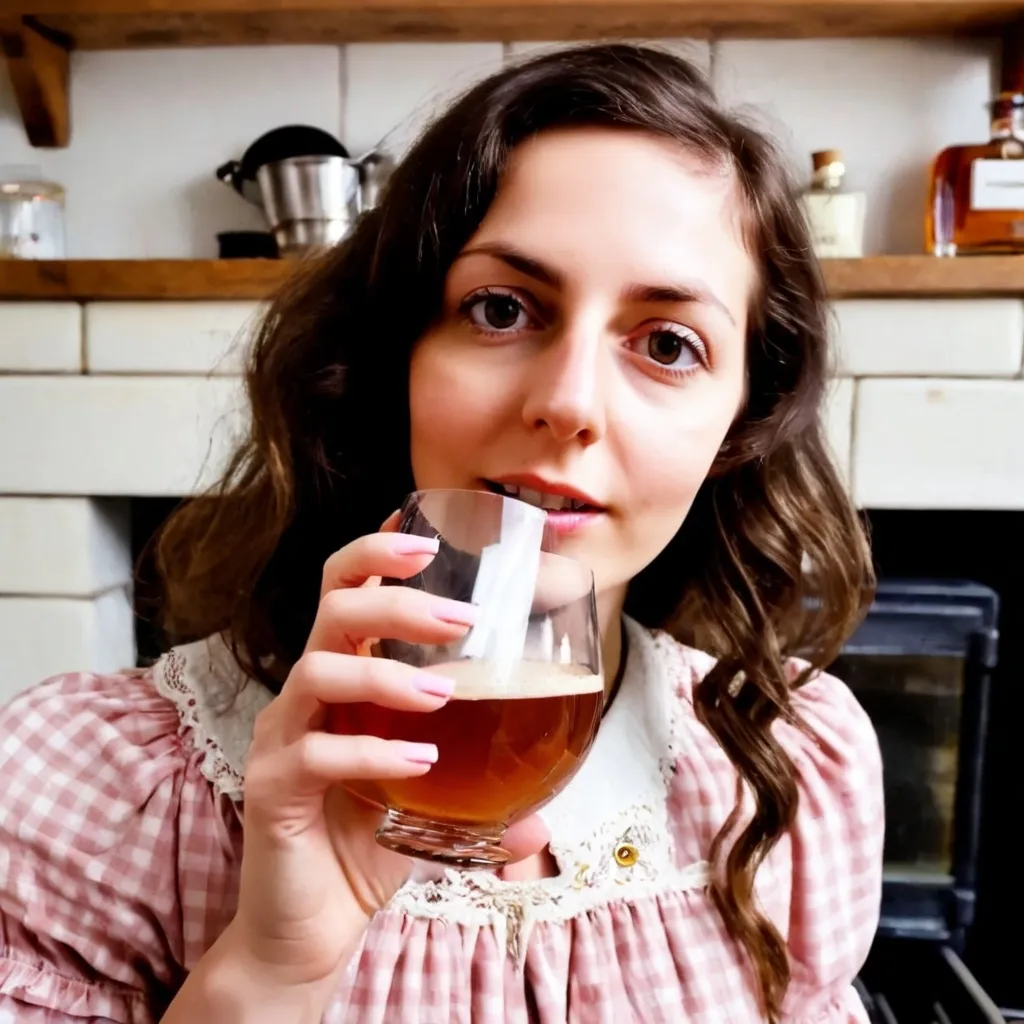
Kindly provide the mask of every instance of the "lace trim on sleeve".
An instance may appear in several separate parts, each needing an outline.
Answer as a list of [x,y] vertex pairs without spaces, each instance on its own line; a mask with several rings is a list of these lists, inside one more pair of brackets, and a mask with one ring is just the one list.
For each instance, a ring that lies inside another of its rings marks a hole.
[[251,742],[256,716],[274,697],[267,688],[241,671],[223,638],[216,636],[195,643],[174,648],[153,667],[153,678],[156,689],[176,706],[180,721],[180,732],[189,734],[193,745],[203,754],[200,769],[217,793],[239,803],[243,797],[245,759]]

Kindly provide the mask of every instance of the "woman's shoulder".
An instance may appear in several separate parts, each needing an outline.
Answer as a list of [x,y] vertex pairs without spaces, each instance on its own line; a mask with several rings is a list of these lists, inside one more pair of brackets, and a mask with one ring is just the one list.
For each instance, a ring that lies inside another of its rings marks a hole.
[[55,676],[19,694],[0,710],[0,860],[8,883],[0,891],[0,1007],[6,997],[58,1012],[84,1008],[87,1016],[116,1020],[141,1020],[157,989],[170,991],[230,916],[241,837],[239,812],[211,779],[207,752],[195,742],[186,721],[190,698],[182,689],[177,700],[167,688],[167,658],[152,668],[103,674],[76,672]]
[[[882,828],[881,756],[873,723],[847,684],[827,671],[807,672],[809,663],[793,657],[786,664],[792,685],[792,718],[779,718],[772,724],[772,733],[793,766],[803,800],[797,815],[801,817],[818,812],[824,803],[832,806],[837,813],[870,825],[879,834]],[[669,692],[672,743],[669,796],[671,814],[678,831],[687,837],[693,856],[708,849],[735,805],[738,771],[715,736],[702,722],[694,702],[695,691],[716,662],[715,657],[679,642],[666,632],[650,631],[647,646],[654,654],[661,677],[659,684]]]
[[[786,663],[787,676],[793,687],[791,694],[793,717],[790,721],[780,718],[772,728],[787,752],[811,747],[823,751],[836,762],[849,766],[863,763],[865,755],[874,764],[880,757],[875,730],[870,718],[850,688],[840,679],[827,671],[813,670],[805,659],[790,657]],[[683,703],[685,718],[696,720],[694,698],[695,690],[717,662],[714,656],[680,642],[665,631],[648,631],[652,649],[656,652],[673,695]]]
[[19,693],[0,709],[0,778],[4,779],[3,794],[9,797],[14,779],[34,780],[40,791],[52,791],[56,784],[93,781],[105,771],[156,776],[174,770],[183,755],[179,741],[179,717],[174,705],[154,688],[152,670],[126,669],[110,673],[68,672],[50,678]]
[[227,644],[217,636],[173,648],[148,669],[128,668],[110,673],[70,672],[54,676],[18,694],[0,710],[0,773],[5,775],[33,766],[116,765],[122,775],[157,777],[168,771],[196,768],[220,795],[241,799],[242,770],[256,714],[272,697],[266,688],[240,671]]

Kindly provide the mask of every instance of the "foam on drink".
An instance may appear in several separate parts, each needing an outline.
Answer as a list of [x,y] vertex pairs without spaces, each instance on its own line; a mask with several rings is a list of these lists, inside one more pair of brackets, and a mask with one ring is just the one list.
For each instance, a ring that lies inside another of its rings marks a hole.
[[603,691],[603,677],[575,664],[560,664],[548,662],[520,661],[501,666],[493,662],[468,659],[429,666],[430,673],[447,677],[456,681],[454,699],[473,700],[491,698],[514,699],[560,697]]

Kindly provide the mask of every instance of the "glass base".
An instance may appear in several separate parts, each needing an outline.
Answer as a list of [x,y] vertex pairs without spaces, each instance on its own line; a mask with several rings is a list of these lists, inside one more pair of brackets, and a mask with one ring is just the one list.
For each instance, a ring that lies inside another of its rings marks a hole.
[[376,841],[385,848],[404,855],[460,868],[484,868],[501,866],[510,860],[510,853],[499,846],[505,830],[503,826],[463,826],[424,819],[391,810],[376,835]]

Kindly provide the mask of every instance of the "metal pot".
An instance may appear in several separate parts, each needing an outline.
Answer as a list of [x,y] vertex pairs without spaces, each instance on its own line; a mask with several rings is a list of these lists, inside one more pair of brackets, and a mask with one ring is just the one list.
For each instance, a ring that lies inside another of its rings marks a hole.
[[345,237],[360,212],[360,184],[358,170],[340,156],[305,156],[291,158],[263,165],[256,173],[263,209],[280,251],[287,256],[334,244]]
[[[393,167],[393,160],[374,150],[357,160],[350,160],[342,145],[327,133],[301,126],[292,126],[266,134],[253,144],[240,161],[230,161],[217,169],[216,176],[263,211],[282,255],[296,255],[334,244],[346,236],[360,212],[374,205]],[[318,152],[294,152],[304,147]]]

